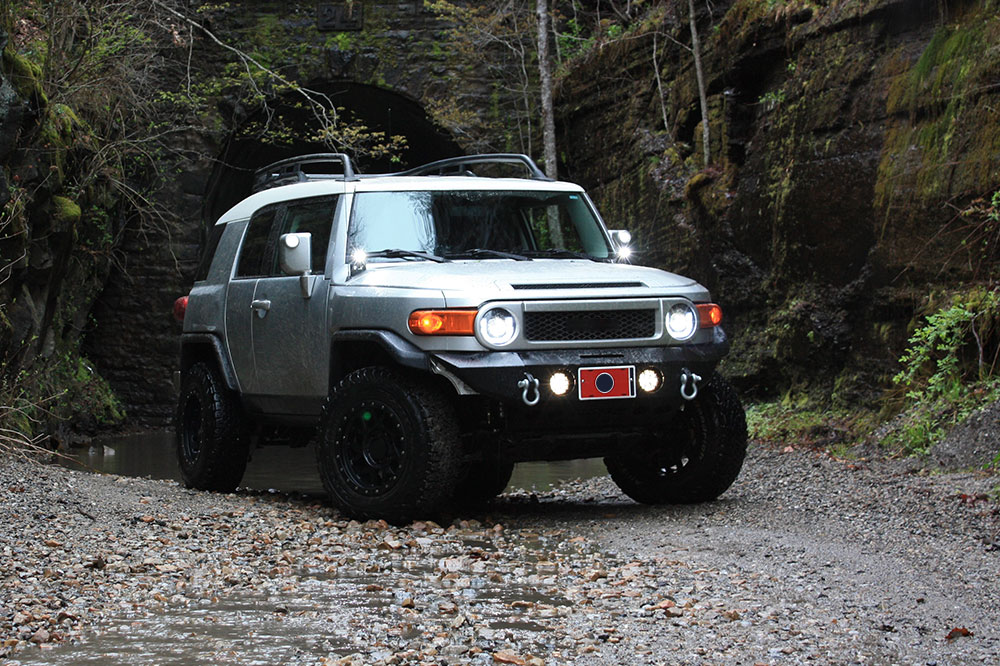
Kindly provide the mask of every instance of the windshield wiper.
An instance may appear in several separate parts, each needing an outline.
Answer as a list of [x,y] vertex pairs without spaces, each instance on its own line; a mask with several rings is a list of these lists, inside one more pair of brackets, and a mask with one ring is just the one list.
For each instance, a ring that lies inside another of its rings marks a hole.
[[448,261],[448,259],[426,252],[394,248],[365,253],[367,258],[379,257],[394,258],[413,258],[426,260],[441,263]]
[[489,257],[511,259],[517,261],[529,261],[529,257],[523,255],[497,250],[481,248],[471,248],[465,250],[450,252],[445,255],[450,258],[462,258],[466,257],[473,258],[478,258]]
[[559,248],[552,248],[544,250],[533,250],[525,251],[525,255],[532,257],[567,258],[584,259],[599,262],[604,261],[600,258],[583,253]]

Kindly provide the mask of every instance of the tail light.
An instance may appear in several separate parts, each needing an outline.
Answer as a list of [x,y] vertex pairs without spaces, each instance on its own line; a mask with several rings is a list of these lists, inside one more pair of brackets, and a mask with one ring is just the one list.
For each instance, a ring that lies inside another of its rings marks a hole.
[[185,316],[189,298],[188,296],[184,296],[175,300],[173,307],[173,316],[177,322],[183,322]]

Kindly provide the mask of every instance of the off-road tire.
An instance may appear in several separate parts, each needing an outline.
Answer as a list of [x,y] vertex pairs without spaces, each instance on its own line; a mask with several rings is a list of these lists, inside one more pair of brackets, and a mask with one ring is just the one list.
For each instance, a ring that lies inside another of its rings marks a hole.
[[177,455],[183,482],[189,488],[225,492],[231,492],[238,486],[243,477],[249,457],[249,444],[241,425],[241,410],[236,396],[225,385],[217,370],[204,363],[195,363],[183,376],[176,418],[177,442]]
[[325,404],[318,432],[317,457],[321,480],[332,502],[346,515],[359,519],[382,518],[400,525],[418,517],[433,517],[451,500],[460,472],[460,442],[455,411],[443,392],[420,378],[382,367],[366,367],[348,374],[331,392]]
[[478,506],[486,504],[503,492],[510,481],[515,463],[502,461],[491,458],[486,460],[478,460],[468,463],[464,466],[454,494],[455,505],[460,508],[467,505]]
[[604,459],[611,477],[621,490],[637,502],[648,504],[681,504],[705,502],[715,499],[731,486],[740,472],[746,452],[747,434],[744,410],[734,389],[718,374],[713,373],[708,382],[702,385],[696,397],[662,429],[653,430],[642,442],[626,446],[619,452]]

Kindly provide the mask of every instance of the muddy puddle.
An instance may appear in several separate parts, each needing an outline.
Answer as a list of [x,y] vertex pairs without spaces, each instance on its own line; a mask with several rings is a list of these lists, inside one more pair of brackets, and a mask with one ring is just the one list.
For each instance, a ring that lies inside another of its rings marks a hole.
[[[104,438],[95,441],[91,446],[73,450],[59,463],[74,469],[156,479],[180,479],[176,457],[173,431],[154,431],[135,435]],[[248,489],[320,496],[324,493],[316,468],[315,452],[311,446],[297,448],[274,446],[258,448],[254,451],[242,483]],[[525,463],[517,464],[508,490],[548,490],[565,480],[590,478],[607,474],[603,464],[599,459],[569,461]]]

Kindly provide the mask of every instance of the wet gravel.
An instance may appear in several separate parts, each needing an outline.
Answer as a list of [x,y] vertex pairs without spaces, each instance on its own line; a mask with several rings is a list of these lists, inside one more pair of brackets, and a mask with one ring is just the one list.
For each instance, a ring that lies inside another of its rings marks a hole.
[[893,463],[837,460],[815,451],[753,447],[739,482],[717,502],[685,507],[644,507],[627,500],[606,477],[565,484],[547,493],[511,492],[483,512],[459,516],[450,524],[418,522],[405,527],[346,521],[320,499],[247,492],[225,495],[188,491],[175,483],[84,473],[3,458],[0,464],[0,663],[447,664],[995,664],[1000,662],[1000,512],[995,496],[1000,477],[971,473],[919,474]]

